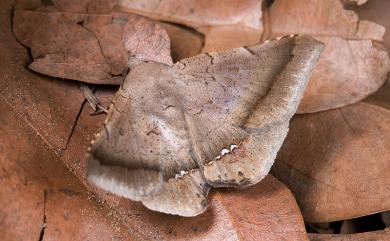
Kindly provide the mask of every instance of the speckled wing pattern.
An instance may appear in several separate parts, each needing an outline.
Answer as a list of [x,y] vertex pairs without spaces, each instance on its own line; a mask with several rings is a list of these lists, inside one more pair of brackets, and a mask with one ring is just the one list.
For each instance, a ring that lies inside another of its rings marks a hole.
[[104,126],[93,142],[88,155],[89,166],[87,175],[90,182],[105,190],[124,197],[141,202],[150,209],[162,212],[184,216],[196,216],[207,209],[207,195],[210,187],[236,187],[240,188],[255,184],[267,175],[288,131],[289,120],[295,112],[302,96],[311,72],[323,48],[323,44],[309,36],[288,36],[250,47],[243,47],[217,53],[208,53],[185,59],[172,66],[151,62],[142,62],[132,65],[129,73],[110,106],[109,114]]

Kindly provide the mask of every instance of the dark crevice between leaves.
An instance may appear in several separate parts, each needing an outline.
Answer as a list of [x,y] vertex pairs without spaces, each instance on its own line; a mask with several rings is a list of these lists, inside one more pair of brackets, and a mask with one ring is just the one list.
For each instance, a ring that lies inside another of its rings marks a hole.
[[271,33],[271,26],[270,9],[271,7],[274,2],[274,0],[266,0],[262,2],[262,14],[263,28],[263,32],[260,39],[261,41],[262,42],[263,42],[269,38]]
[[344,114],[341,108],[337,110],[341,111],[340,112],[341,116],[343,120],[351,131],[353,132],[351,133],[356,133],[356,132],[353,128],[351,124],[350,124],[348,120]]
[[172,25],[185,30],[197,36],[201,39],[201,42],[200,51],[204,48],[205,44],[205,35],[202,33],[196,30],[196,29],[186,25],[182,24],[183,23],[179,23],[163,20],[161,20],[158,22],[167,24]]
[[74,191],[68,188],[61,188],[58,190],[68,196],[76,196],[81,194],[81,193]]
[[79,109],[78,113],[75,120],[70,133],[68,138],[67,139],[65,147],[63,150],[63,153],[66,149],[67,150],[68,145],[71,139],[71,137],[72,137],[76,127],[81,115],[83,109],[85,104],[87,103],[87,101],[85,98],[81,105]]
[[[12,6],[10,14],[10,31],[16,42],[18,43],[25,48],[29,58],[29,60],[33,60],[34,59],[32,55],[31,48],[25,45],[18,40],[14,33],[14,26],[13,22],[16,9],[15,10],[15,6]],[[31,70],[27,67],[31,64],[28,62],[26,62],[24,66],[25,68]]]
[[375,214],[352,219],[336,221],[327,223],[305,223],[306,229],[308,233],[331,234],[348,234],[368,232],[377,231],[385,229],[386,227],[381,217],[380,213]]
[[42,5],[47,6],[54,6],[54,3],[50,0],[41,0]]
[[202,33],[196,30],[196,29],[186,25],[179,23],[178,23],[164,20],[160,20],[159,22],[175,26],[185,30],[194,34],[202,38],[203,40],[205,37],[206,36]]
[[360,5],[355,1],[341,0],[342,3],[344,7],[344,9],[349,10],[353,10],[353,12],[356,8],[364,6],[364,4]]
[[43,219],[42,226],[39,237],[38,241],[43,241],[44,235],[45,235],[45,231],[47,226],[46,213],[46,200],[47,192],[48,191],[44,190],[43,195]]

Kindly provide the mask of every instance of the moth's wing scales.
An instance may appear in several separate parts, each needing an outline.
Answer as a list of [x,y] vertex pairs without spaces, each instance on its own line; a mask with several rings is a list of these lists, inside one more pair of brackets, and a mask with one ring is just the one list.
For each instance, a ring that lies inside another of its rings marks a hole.
[[147,63],[133,66],[120,91],[116,94],[105,126],[92,147],[90,154],[89,180],[111,192],[136,200],[140,200],[150,209],[183,216],[194,216],[204,211],[207,205],[206,197],[210,186],[230,186],[241,187],[256,183],[267,174],[288,130],[288,121],[294,112],[301,96],[309,74],[320,51],[321,44],[307,37],[294,37],[250,48],[241,48],[220,53],[205,54],[179,62],[172,69],[161,64]]
[[120,166],[116,166],[100,164],[100,162],[92,157],[89,160],[88,175],[88,181],[104,190],[123,197],[129,198],[136,201],[140,201],[145,196],[149,195],[154,192],[158,192],[161,188],[163,181],[161,172],[157,170],[145,168],[128,168]]
[[145,154],[138,152],[144,147],[149,150],[158,149],[161,144],[159,140],[152,142],[144,138],[138,142],[132,141],[137,138],[138,134],[135,127],[139,127],[139,131],[143,131],[147,126],[140,123],[132,123],[132,118],[138,114],[133,111],[133,100],[126,90],[120,89],[115,96],[111,105],[109,114],[101,131],[98,133],[88,154],[88,159],[87,178],[93,184],[109,192],[135,200],[139,200],[143,197],[161,188],[163,176],[161,170],[158,150],[154,155],[150,155],[150,158],[146,158]]
[[206,183],[198,169],[195,169],[176,179],[170,179],[164,183],[160,191],[156,194],[145,197],[142,201],[144,205],[150,209],[166,213],[189,217],[191,216],[195,216],[205,211],[207,207],[207,196],[210,186]]
[[132,67],[123,84],[116,94],[109,109],[109,113],[104,126],[92,145],[88,158],[89,165],[87,175],[90,182],[110,192],[135,200],[141,200],[145,197],[158,193],[170,178],[174,178],[182,170],[190,170],[196,168],[197,166],[191,155],[191,144],[187,133],[184,114],[181,106],[180,97],[174,91],[176,87],[174,77],[170,72],[171,68],[165,65],[154,63],[140,63]]
[[183,60],[177,63],[174,68],[186,87],[185,92],[190,94],[186,99],[186,111],[193,126],[191,130],[197,138],[192,140],[197,143],[197,160],[202,163],[203,175],[211,186],[229,186],[242,187],[256,183],[267,174],[288,131],[288,121],[295,112],[303,93],[311,72],[323,47],[321,43],[307,36],[292,36],[252,47],[239,48],[219,53],[210,53]]

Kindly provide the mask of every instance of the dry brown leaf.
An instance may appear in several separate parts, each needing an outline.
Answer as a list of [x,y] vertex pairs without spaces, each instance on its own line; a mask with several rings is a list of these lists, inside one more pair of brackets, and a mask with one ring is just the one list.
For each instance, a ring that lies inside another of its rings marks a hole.
[[[137,234],[129,233],[122,223],[118,223],[114,218],[110,217],[110,209],[96,202],[91,194],[88,194],[80,182],[68,171],[59,158],[48,146],[27,121],[20,115],[15,113],[16,107],[11,107],[1,95],[0,100],[5,104],[1,105],[0,110],[3,114],[0,117],[1,128],[0,133],[0,156],[1,164],[0,173],[1,179],[0,200],[0,228],[1,238],[8,241],[19,240],[109,240],[116,238],[122,240],[137,239]],[[39,78],[39,82],[45,81]]]
[[148,211],[136,203],[127,201],[122,199],[120,203],[116,204],[117,208],[124,218],[124,222],[134,226],[137,230],[142,230],[143,234],[148,234],[147,238],[153,239],[174,240],[252,240],[256,237],[257,240],[307,240],[302,221],[299,217],[295,215],[297,210],[293,200],[288,200],[292,196],[284,186],[272,176],[267,176],[261,184],[252,187],[248,190],[234,190],[212,193],[211,197],[210,208],[202,215],[192,218],[186,218],[175,216],[170,216]]
[[390,77],[386,82],[384,86],[383,86],[374,94],[366,98],[364,101],[375,105],[380,106],[386,109],[390,110]]
[[13,24],[13,31],[18,40],[25,45],[31,48],[31,53],[34,60],[29,67],[37,72],[52,76],[97,84],[114,84],[119,85],[123,79],[122,74],[128,66],[128,60],[130,56],[145,60],[149,60],[171,65],[172,61],[170,55],[169,38],[163,28],[154,22],[143,17],[132,14],[115,13],[95,15],[53,11],[46,12],[42,11],[15,10]]
[[390,164],[389,160],[390,154],[390,110],[380,106],[363,102],[343,108],[309,115],[297,116],[293,119],[288,136],[279,154],[273,170],[275,175],[290,187],[298,201],[306,221],[315,222],[324,222],[348,219],[390,209],[390,201],[388,197],[390,193],[390,178],[388,174],[390,170]]
[[201,52],[209,52],[225,50],[242,46],[246,46],[255,44],[260,42],[261,34],[262,32],[259,30],[255,30],[247,28],[234,26],[223,26],[219,27],[204,27],[199,29],[200,33],[201,32],[206,36],[204,45]]
[[153,18],[167,21],[180,23],[195,28],[209,26],[220,26],[239,25],[245,27],[256,29],[262,29],[261,16],[261,0],[246,0],[238,2],[234,0],[229,0],[222,2],[217,0],[205,1],[198,0],[192,1],[178,0],[169,0],[163,1],[155,0],[146,2],[141,0],[118,0],[118,6],[120,7],[136,13],[147,15]]
[[[105,14],[109,14],[113,9],[115,2],[116,1],[98,0],[50,0],[49,5],[53,4],[54,7],[60,11],[79,13],[84,13]],[[29,0],[25,0],[23,1],[27,1]]]
[[186,28],[186,27],[168,23],[160,23],[165,29],[169,37],[171,45],[171,53],[173,61],[175,62],[185,58],[194,56],[200,53],[202,48],[204,44],[204,36],[198,32],[190,28]]
[[375,23],[359,19],[353,11],[345,10],[339,0],[329,0],[325,1],[319,0],[312,1],[292,0],[276,0],[272,5],[269,12],[270,32],[271,37],[293,33],[310,34],[325,43],[326,47],[311,78],[303,99],[298,110],[301,113],[315,112],[340,107],[357,102],[376,91],[384,82],[390,69],[389,56],[381,43],[385,28]]
[[[72,131],[73,124],[77,117],[79,107],[84,98],[78,87],[75,83],[67,82],[62,82],[52,78],[47,78],[43,79],[37,75],[28,71],[23,67],[30,61],[27,52],[19,43],[17,43],[11,33],[10,24],[1,24],[2,39],[0,42],[1,55],[0,56],[0,72],[2,77],[0,81],[1,86],[0,93],[8,104],[15,107],[17,112],[26,118],[29,123],[34,124],[33,128],[37,130],[44,140],[58,152],[61,152],[66,146],[68,137]],[[9,23],[11,7],[5,7],[2,9],[1,20],[2,23]],[[38,80],[40,84],[37,84]]]
[[119,9],[147,16],[159,20],[177,23],[190,27],[205,35],[205,43],[202,52],[219,51],[246,45],[252,45],[259,42],[263,31],[262,16],[261,8],[263,0],[250,0],[238,1],[230,0],[221,2],[217,0],[207,1],[202,1],[198,0],[194,1],[179,1],[175,0],[161,1],[155,0],[146,2],[141,0],[119,0],[118,5]]
[[360,233],[343,235],[344,234],[309,234],[309,237],[311,241],[368,241],[366,240],[375,241],[379,241],[390,240],[390,229],[386,229],[382,231],[377,231]]
[[359,14],[360,18],[370,20],[382,25],[386,28],[386,31],[384,37],[384,43],[385,45],[389,50],[390,46],[390,14],[388,14],[390,6],[390,1],[384,0],[371,0],[362,6],[354,7],[352,8]]

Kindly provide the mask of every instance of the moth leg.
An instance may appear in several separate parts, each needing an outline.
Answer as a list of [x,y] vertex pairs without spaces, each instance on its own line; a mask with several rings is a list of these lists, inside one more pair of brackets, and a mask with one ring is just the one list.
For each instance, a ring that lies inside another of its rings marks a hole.
[[88,84],[80,82],[79,85],[79,87],[83,93],[86,99],[90,105],[94,112],[90,113],[93,115],[99,114],[102,113],[108,113],[108,110],[102,106],[101,105],[99,100],[94,94],[94,92]]

